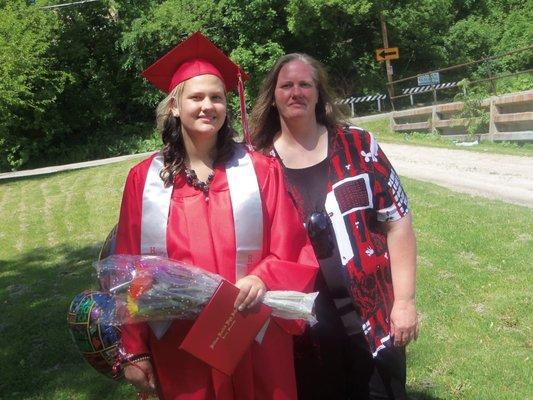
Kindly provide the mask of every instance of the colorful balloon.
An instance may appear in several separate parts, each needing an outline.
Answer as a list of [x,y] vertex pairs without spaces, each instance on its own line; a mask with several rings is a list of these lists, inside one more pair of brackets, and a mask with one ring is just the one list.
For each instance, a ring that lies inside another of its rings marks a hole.
[[115,310],[115,301],[110,294],[94,291],[84,291],[76,296],[71,303],[68,311],[67,320],[72,337],[78,348],[88,363],[99,372],[113,379],[120,379],[120,371],[113,371],[113,366],[118,355],[118,345],[120,337],[120,328],[100,322],[112,320],[111,315]]

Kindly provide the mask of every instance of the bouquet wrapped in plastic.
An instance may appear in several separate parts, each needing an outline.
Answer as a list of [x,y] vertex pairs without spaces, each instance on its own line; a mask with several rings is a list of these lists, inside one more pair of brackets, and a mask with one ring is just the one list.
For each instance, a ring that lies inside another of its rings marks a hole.
[[[118,326],[126,323],[178,319],[193,319],[197,317],[208,302],[223,278],[217,275],[184,263],[157,256],[143,256],[113,255],[95,263],[98,278],[102,290],[111,294],[115,302],[115,312],[106,314],[102,323]],[[287,319],[302,319],[312,324],[316,322],[312,310],[317,293],[306,294],[292,291],[268,291],[261,301],[272,308],[272,315]]]

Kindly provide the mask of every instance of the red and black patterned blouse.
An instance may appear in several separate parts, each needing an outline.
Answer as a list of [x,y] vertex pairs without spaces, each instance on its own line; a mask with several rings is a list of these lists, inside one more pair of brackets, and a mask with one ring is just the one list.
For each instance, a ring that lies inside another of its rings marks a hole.
[[[375,357],[381,348],[392,345],[390,338],[390,323],[389,318],[393,302],[393,290],[386,236],[383,231],[380,222],[399,220],[408,212],[408,201],[399,179],[387,158],[372,135],[363,129],[352,127],[339,127],[335,132],[330,132],[328,153],[329,169],[324,207],[332,223],[338,251],[337,259],[344,269],[347,289],[358,316],[357,321],[368,340],[370,349]],[[304,221],[309,211],[302,207],[302,196],[288,180],[288,187],[300,210]],[[352,329],[343,317],[346,330]]]

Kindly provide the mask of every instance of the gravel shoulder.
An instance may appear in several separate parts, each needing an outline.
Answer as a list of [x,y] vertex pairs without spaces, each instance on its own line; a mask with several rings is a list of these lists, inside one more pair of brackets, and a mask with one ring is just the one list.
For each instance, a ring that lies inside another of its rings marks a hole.
[[[527,207],[533,208],[533,157],[504,155],[484,153],[460,150],[385,143],[381,143],[382,148],[399,174],[411,178],[436,184],[455,191],[503,201]],[[122,161],[143,155],[133,155],[73,164],[0,174],[0,180],[5,179],[45,174],[106,164]]]
[[490,198],[523,206],[533,208],[533,158],[529,157],[493,154],[451,149],[437,148],[385,143],[380,143],[383,150],[399,174],[414,179],[430,182],[450,189],[459,192]]

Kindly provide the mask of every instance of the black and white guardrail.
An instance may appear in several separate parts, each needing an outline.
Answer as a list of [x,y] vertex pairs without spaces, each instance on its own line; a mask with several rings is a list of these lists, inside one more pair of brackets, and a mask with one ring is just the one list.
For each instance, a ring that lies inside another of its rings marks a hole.
[[[406,95],[409,94],[414,94],[426,92],[434,90],[438,90],[456,87],[458,86],[458,82],[448,82],[446,83],[423,86],[412,87],[410,88],[402,89],[402,94]],[[385,94],[376,94],[378,95],[358,96],[351,96],[344,99],[338,100],[337,99],[336,103],[341,105],[361,103],[364,102],[377,101],[385,99],[389,97]]]
[[376,95],[363,96],[355,97],[350,97],[340,100],[337,101],[337,104],[353,104],[362,102],[366,102],[380,100],[386,99],[388,96],[383,94],[380,94]]
[[432,85],[414,87],[410,88],[402,89],[402,94],[413,94],[431,91],[433,90],[437,90],[455,87],[459,86],[457,82],[447,82],[449,83],[444,83]]

